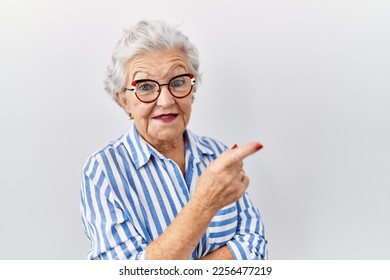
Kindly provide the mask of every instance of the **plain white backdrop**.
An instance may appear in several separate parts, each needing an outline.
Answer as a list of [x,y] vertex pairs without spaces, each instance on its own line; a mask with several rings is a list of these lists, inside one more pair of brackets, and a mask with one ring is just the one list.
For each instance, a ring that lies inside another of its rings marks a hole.
[[246,172],[251,180],[249,191],[254,203],[260,208],[268,236],[270,259],[390,259],[390,247],[390,2],[386,0],[296,0],[251,1],[225,0],[195,1],[166,0],[162,1],[127,1],[123,0],[91,1],[0,0],[0,154],[0,259],[85,259],[89,245],[81,226],[79,211],[79,192],[82,168],[88,156],[126,131],[130,125],[125,114],[103,90],[104,73],[115,44],[126,27],[141,19],[163,19],[179,25],[181,29],[199,49],[203,81],[198,90],[189,127],[194,132],[216,138],[228,145],[241,145],[253,140],[261,141],[265,148],[245,161]]

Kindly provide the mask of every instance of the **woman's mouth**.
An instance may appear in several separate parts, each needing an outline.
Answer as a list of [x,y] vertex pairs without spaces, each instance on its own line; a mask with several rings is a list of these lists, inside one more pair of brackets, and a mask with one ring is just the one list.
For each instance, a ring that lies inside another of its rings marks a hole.
[[158,120],[164,122],[171,122],[175,120],[177,118],[178,114],[162,114],[160,115],[159,115],[155,117],[153,117],[153,119]]

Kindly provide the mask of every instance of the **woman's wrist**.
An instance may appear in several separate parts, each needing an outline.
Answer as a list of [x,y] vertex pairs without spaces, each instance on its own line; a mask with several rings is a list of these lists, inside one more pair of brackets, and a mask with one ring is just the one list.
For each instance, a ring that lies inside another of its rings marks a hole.
[[201,216],[204,218],[209,217],[211,222],[211,220],[219,210],[220,208],[214,203],[206,198],[196,194],[195,193],[188,203],[191,207],[193,207],[196,214]]

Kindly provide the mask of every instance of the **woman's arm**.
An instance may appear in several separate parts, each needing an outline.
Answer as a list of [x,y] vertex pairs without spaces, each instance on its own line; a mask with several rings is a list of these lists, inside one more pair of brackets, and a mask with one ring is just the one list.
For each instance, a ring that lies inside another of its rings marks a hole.
[[118,204],[111,192],[111,186],[100,163],[95,157],[91,157],[84,169],[84,174],[80,194],[82,224],[85,232],[91,244],[91,248],[88,254],[88,259],[145,259],[145,250],[148,244],[147,236],[141,234],[141,230],[135,216],[126,215]]
[[232,260],[234,259],[232,254],[230,250],[227,245],[223,245],[225,246],[221,247],[205,256],[199,259],[202,260]]
[[199,242],[199,241],[207,229],[210,222],[217,211],[216,211],[204,206],[203,203],[199,203],[196,199],[191,199],[160,237],[150,243],[146,250],[146,259],[189,259],[192,253]]
[[268,254],[267,241],[265,237],[263,222],[262,221],[259,210],[253,205],[247,192],[236,203],[238,212],[237,221],[238,219],[236,235],[224,246],[216,250],[200,259],[209,260],[216,259],[214,260],[245,259],[268,259]]
[[[152,242],[151,242],[146,251],[146,259],[189,259],[191,254],[208,227],[210,222],[219,209],[236,201],[243,195],[249,184],[249,179],[241,174],[244,158],[258,150],[259,143],[251,143],[236,149],[226,151],[208,166],[199,179],[193,196],[188,203],[161,236]],[[225,257],[229,257],[225,248],[215,253],[215,257],[224,255]]]

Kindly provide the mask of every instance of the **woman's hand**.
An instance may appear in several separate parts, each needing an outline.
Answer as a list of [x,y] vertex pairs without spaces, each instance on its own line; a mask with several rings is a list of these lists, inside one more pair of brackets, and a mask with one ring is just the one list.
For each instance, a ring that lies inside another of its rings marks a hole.
[[208,166],[199,179],[194,193],[193,200],[196,200],[201,210],[206,211],[216,212],[223,207],[232,203],[237,200],[243,195],[249,184],[249,178],[245,174],[243,170],[243,160],[248,156],[256,152],[262,148],[261,144],[257,142],[253,142],[244,146],[225,151],[214,161]]

